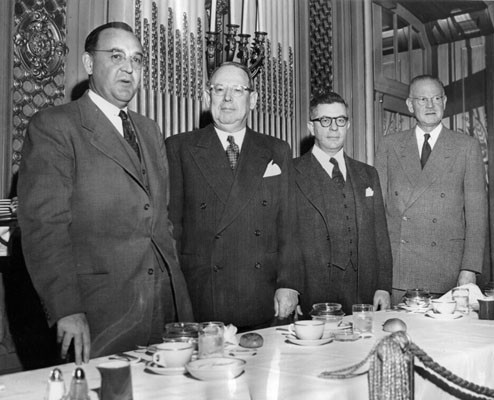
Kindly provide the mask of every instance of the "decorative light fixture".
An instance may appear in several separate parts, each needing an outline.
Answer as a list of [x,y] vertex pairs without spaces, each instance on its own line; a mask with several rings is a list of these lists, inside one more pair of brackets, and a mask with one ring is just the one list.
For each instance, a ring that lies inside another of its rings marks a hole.
[[[228,16],[228,20],[232,22],[232,17],[234,13],[232,9],[233,3],[237,0],[210,0],[209,5],[206,2],[206,9],[209,16],[210,24],[210,30],[206,32],[206,55],[208,79],[216,67],[227,61],[237,61],[243,64],[249,68],[254,79],[262,68],[265,56],[265,40],[268,33],[256,30],[250,48],[249,43],[250,34],[245,33],[247,28],[246,17],[250,10],[248,6],[250,0],[242,0],[242,10],[243,16],[242,21],[243,29],[240,25],[232,23],[224,23],[225,17]],[[258,17],[256,8],[256,20]],[[256,22],[256,29],[258,28],[258,23]],[[238,33],[240,28],[242,33]]]

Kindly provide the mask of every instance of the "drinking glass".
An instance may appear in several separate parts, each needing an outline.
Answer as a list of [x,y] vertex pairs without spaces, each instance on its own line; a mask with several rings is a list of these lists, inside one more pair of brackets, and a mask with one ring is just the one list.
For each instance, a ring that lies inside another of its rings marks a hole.
[[353,322],[353,328],[355,332],[362,333],[367,333],[372,332],[373,328],[373,324],[374,308],[372,304],[355,304],[352,306]]
[[452,289],[452,298],[456,301],[457,307],[456,305],[456,310],[465,314],[469,314],[469,290],[470,289],[466,288],[457,287]]
[[198,358],[203,358],[222,357],[224,349],[224,330],[225,328],[223,322],[204,322],[199,324],[198,343]]

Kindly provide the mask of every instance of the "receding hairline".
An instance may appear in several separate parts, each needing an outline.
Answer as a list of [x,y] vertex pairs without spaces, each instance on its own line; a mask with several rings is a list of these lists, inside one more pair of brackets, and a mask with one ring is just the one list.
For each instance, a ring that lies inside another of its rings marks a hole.
[[412,90],[418,83],[427,81],[432,82],[439,86],[442,92],[443,95],[445,92],[444,86],[441,80],[431,75],[421,75],[414,78],[413,78],[409,85],[408,96],[412,95]]

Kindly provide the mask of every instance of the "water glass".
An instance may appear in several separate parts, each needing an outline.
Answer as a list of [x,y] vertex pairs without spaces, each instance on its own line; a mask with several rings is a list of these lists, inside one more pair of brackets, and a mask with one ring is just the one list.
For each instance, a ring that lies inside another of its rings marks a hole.
[[455,301],[457,305],[455,310],[463,313],[468,315],[469,311],[469,290],[470,289],[466,288],[457,287],[452,289],[452,297]]
[[204,322],[199,324],[198,343],[198,358],[203,358],[222,357],[224,349],[224,332],[225,328],[223,322]]
[[362,333],[369,333],[373,331],[373,326],[374,308],[372,304],[355,304],[352,306],[353,322],[353,328],[355,332]]

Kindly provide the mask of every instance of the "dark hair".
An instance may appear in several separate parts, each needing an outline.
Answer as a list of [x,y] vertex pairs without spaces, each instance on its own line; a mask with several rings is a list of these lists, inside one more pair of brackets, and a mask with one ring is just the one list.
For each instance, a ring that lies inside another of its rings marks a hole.
[[309,110],[312,117],[314,111],[318,105],[323,104],[329,104],[338,103],[343,104],[348,112],[348,106],[344,99],[338,94],[334,92],[330,91],[320,91],[322,92],[317,92],[312,95],[310,102]]
[[216,72],[221,68],[227,66],[232,66],[240,69],[245,72],[248,78],[249,82],[249,88],[254,89],[255,89],[254,85],[254,81],[251,73],[249,68],[243,64],[236,62],[230,61],[228,61],[221,64],[221,65],[214,69],[214,71],[212,72],[210,80],[208,82],[208,86],[209,86]]
[[121,29],[129,32],[133,34],[133,30],[127,23],[118,21],[113,21],[115,22],[110,22],[99,26],[89,33],[86,39],[85,44],[85,51],[89,53],[93,52],[96,48],[100,33],[106,29],[112,28]]
[[428,80],[432,81],[438,84],[441,88],[444,94],[444,86],[441,80],[436,77],[432,76],[433,75],[423,74],[425,75],[420,75],[413,78],[410,83],[409,86],[409,95],[410,97],[412,86],[414,85],[418,82]]

